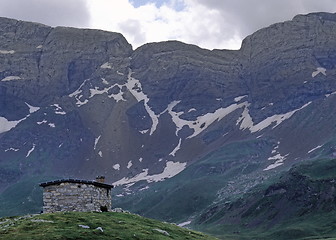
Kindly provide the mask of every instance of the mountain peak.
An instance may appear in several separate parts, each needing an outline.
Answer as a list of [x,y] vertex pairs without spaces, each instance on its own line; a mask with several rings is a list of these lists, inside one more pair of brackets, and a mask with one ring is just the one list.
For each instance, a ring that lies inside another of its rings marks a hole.
[[305,19],[317,20],[331,21],[335,22],[336,20],[336,13],[320,12],[312,12],[314,13],[302,14],[296,15],[293,19],[293,21],[301,21]]

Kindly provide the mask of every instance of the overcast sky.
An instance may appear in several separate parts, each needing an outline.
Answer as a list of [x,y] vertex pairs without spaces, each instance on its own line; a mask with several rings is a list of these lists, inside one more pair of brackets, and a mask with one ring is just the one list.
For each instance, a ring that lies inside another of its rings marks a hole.
[[274,23],[292,19],[295,15],[319,11],[336,12],[336,5],[335,0],[0,0],[0,16],[38,22],[53,26],[66,26],[103,29],[122,33],[132,45],[136,48],[144,43],[169,40],[177,40],[198,45],[203,48],[238,49],[243,38],[261,28]]

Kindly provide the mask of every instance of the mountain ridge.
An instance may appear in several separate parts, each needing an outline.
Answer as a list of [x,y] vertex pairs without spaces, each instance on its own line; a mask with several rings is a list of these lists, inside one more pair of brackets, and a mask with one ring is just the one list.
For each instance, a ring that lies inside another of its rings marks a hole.
[[[143,46],[134,51],[136,52],[135,53],[131,60],[131,67],[138,71],[136,72],[140,72],[135,74],[136,78],[144,79],[141,81],[146,81],[147,85],[144,85],[144,90],[149,93],[152,91],[153,92],[158,93],[158,96],[154,95],[155,96],[150,96],[149,104],[150,108],[154,110],[154,113],[160,110],[159,112],[161,112],[173,101],[180,98],[182,99],[188,97],[187,95],[186,97],[186,91],[177,91],[175,89],[171,90],[172,94],[168,93],[168,97],[165,101],[163,104],[161,96],[163,94],[167,94],[168,89],[167,88],[168,86],[161,90],[160,91],[160,86],[155,85],[155,81],[154,83],[147,82],[151,79],[158,79],[158,75],[155,71],[151,73],[152,70],[160,69],[159,67],[155,65],[158,61],[155,58],[151,60],[147,61],[142,59],[142,49],[145,48],[145,50],[152,47],[158,46],[162,45],[169,48],[170,49],[176,44],[181,46],[183,50],[183,52],[189,52],[193,54],[194,54],[193,51],[189,50],[185,50],[185,48],[189,46],[185,44],[176,42],[169,42],[165,43],[155,43]],[[77,76],[77,75],[72,76],[72,71],[79,72],[81,72],[81,68],[80,70],[78,66],[76,70],[76,65],[80,64],[81,63],[71,62],[69,68],[72,68],[69,70],[68,68],[68,81],[69,81],[67,89],[67,94],[71,94],[75,89],[79,87],[79,83],[73,83],[73,79],[85,79],[85,73],[81,75]],[[200,112],[197,114],[203,114],[217,110],[223,104],[217,104],[218,100],[211,100],[213,99],[206,101],[209,103],[203,102],[202,108],[205,110],[197,110]],[[195,118],[196,114],[191,107],[195,105],[195,102],[199,100],[200,99],[190,99],[191,103],[189,104],[191,113],[185,113],[184,112],[183,117],[187,118]],[[232,95],[232,99],[234,97],[245,96],[245,95],[250,87],[245,88],[245,90],[243,87],[243,92],[239,93],[240,94],[236,93],[237,89],[237,87],[233,87],[233,92],[229,95]],[[169,79],[169,75],[170,76],[172,76],[170,78],[174,78],[177,73],[174,74],[172,71],[164,71],[164,73],[163,74],[159,73],[161,78],[165,79],[165,78]],[[22,78],[19,76],[6,76],[5,78],[6,71],[1,71],[4,77],[2,80],[4,86],[6,84],[3,79],[13,79],[14,81],[18,81],[19,79],[15,80],[15,78]],[[66,32],[71,29],[71,31],[78,31],[71,28],[58,28],[56,27],[54,31],[61,31],[60,35],[66,35]],[[195,67],[186,65],[182,71],[190,71],[187,69],[191,67],[193,71],[191,73],[195,75],[195,68],[199,67],[196,62],[191,64],[196,64]],[[253,119],[257,119],[258,121],[258,116],[254,116],[253,111],[256,111],[256,109],[260,109],[260,107],[255,108],[252,104],[251,109],[249,109],[249,113],[253,113],[252,114]],[[246,49],[245,45],[248,45],[249,38],[251,38],[252,37],[247,37],[242,45],[242,51],[247,51],[243,49]],[[232,68],[238,64],[234,62],[233,64],[229,64],[225,69],[227,69],[223,71],[230,70],[232,73]],[[147,63],[145,62],[151,63],[149,62],[154,61],[154,66],[152,67],[147,65],[140,65],[143,63]],[[238,72],[242,69],[238,68],[237,67],[237,72],[233,73],[236,77],[241,78],[241,77]],[[179,86],[177,84],[176,89],[180,89],[182,87],[187,88],[186,82],[182,84],[184,85]],[[157,56],[159,57],[161,62],[165,59],[162,55],[162,50],[159,50],[159,51],[161,55]],[[192,46],[191,49],[197,49],[197,51],[203,52],[205,51],[201,49],[196,47],[197,46]],[[199,92],[197,92],[197,89],[195,93],[194,92],[196,98],[197,98],[203,94]],[[1,115],[6,117],[10,120],[6,114],[13,114],[9,111],[6,112]],[[119,75],[126,74],[127,70],[125,68],[123,72],[119,71]],[[304,106],[304,103],[300,103],[300,105],[299,106],[296,102],[295,105],[297,108]],[[217,62],[221,65],[216,65],[219,67],[214,66],[215,69],[224,65],[223,64],[222,62]],[[168,62],[168,67],[170,62],[176,65],[179,60],[177,59],[177,63],[176,62],[176,61],[172,61]],[[94,30],[77,30],[81,32],[85,31],[94,32],[96,31]],[[137,63],[137,56],[140,56],[140,63]],[[21,97],[20,93],[16,94],[14,93],[15,97]],[[227,102],[228,101],[230,97],[226,97],[225,102]],[[253,100],[251,101],[250,96],[247,96],[249,101],[253,102]],[[227,91],[230,87],[221,86],[224,87]],[[49,29],[51,29],[47,27],[42,25],[38,25],[39,27],[42,26]],[[109,69],[110,65],[107,65],[105,69]],[[263,118],[266,118],[262,114],[258,114]],[[219,96],[220,98],[221,94],[221,93],[217,94],[217,93],[214,94]],[[41,83],[42,85],[42,89],[44,88],[43,85],[47,83]],[[198,59],[200,55],[196,55],[196,59]],[[137,65],[143,67],[139,69],[138,69]],[[208,57],[207,59],[202,61],[207,61],[209,64]],[[86,64],[83,65],[87,68],[89,68]],[[186,77],[182,76],[182,80],[186,79],[184,78]],[[329,91],[327,94],[334,93]],[[175,94],[179,92],[181,94],[177,95]],[[279,109],[278,111],[282,112],[284,111]],[[265,31],[265,29],[262,29],[261,32]],[[165,74],[169,74],[166,78]],[[200,77],[200,79],[204,79],[204,77]],[[8,81],[8,85],[10,85],[10,81]],[[195,82],[193,82],[189,84],[195,84]],[[310,16],[314,16],[315,18],[315,15],[307,15]],[[174,67],[169,68],[174,70]],[[62,70],[58,71],[55,72],[62,72]],[[6,87],[3,87],[3,92]],[[71,84],[76,84],[72,86],[71,88]],[[63,34],[62,31],[66,31]],[[141,52],[138,55],[137,52]],[[50,87],[48,88],[52,89],[54,88]],[[181,95],[182,92],[185,95]],[[282,23],[281,25],[285,24],[286,23]],[[125,56],[129,55],[130,54],[126,54]],[[195,59],[195,55],[194,57],[190,56]],[[209,93],[209,94],[213,94],[214,93]],[[207,97],[209,95],[207,94],[206,94]],[[7,55],[9,54],[5,54],[3,55]],[[38,75],[42,75],[44,74],[40,74]],[[35,84],[31,84],[29,85],[33,85]],[[122,85],[118,85],[116,86],[120,86]],[[227,107],[227,103],[225,104]],[[23,106],[19,107],[23,108]],[[36,46],[39,47],[40,45]],[[197,88],[201,89],[200,87]],[[64,96],[66,95],[61,94]],[[40,68],[39,65],[38,68]],[[181,68],[181,66],[178,67]],[[79,104],[81,104],[80,101]],[[24,107],[27,108],[27,106]],[[19,23],[21,22],[16,22]],[[250,35],[253,36],[255,35]],[[168,45],[170,46],[165,46]],[[179,49],[178,47],[177,50]],[[8,51],[10,50],[5,50]],[[239,52],[238,50],[237,53]],[[183,64],[182,67],[183,69]],[[222,77],[224,76],[219,76]],[[27,87],[26,85],[25,88]],[[44,90],[39,90],[42,91]],[[36,98],[31,98],[34,99]]]

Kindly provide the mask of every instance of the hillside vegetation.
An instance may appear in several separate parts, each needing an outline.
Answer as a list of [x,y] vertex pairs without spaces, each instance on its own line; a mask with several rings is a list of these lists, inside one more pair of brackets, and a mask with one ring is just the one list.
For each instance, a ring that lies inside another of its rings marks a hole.
[[287,172],[282,174],[279,178],[270,179],[267,184],[260,185],[253,190],[234,201],[225,201],[213,205],[198,218],[195,228],[200,230],[232,239],[237,239],[241,240],[246,239],[250,240],[257,239],[283,240],[296,239],[335,239],[336,233],[336,159],[318,159],[313,161],[309,161],[305,163],[296,165]]
[[106,239],[122,240],[131,239],[162,240],[167,239],[214,240],[215,238],[204,234],[179,227],[173,224],[164,223],[154,220],[141,217],[137,215],[125,213],[94,213],[72,212],[63,212],[59,213],[33,215],[29,215],[18,217],[4,218],[0,219],[0,239],[13,240],[29,240],[75,240],[79,239],[83,240]]

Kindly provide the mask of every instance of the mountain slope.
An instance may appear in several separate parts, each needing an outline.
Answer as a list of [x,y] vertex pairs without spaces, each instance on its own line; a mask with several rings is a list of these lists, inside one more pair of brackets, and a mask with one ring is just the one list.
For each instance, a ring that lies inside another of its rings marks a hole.
[[334,216],[336,211],[335,205],[336,193],[335,195],[336,160],[319,159],[294,166],[290,171],[284,173],[279,177],[271,179],[268,183],[259,185],[237,199],[226,198],[221,201],[214,204],[210,207],[198,217],[195,223],[200,229],[216,233],[224,233],[228,236],[239,239],[315,239],[319,238],[324,239],[335,236],[335,232],[333,226],[336,220]]
[[[245,39],[239,51],[208,50],[175,41],[147,44],[134,50],[121,34],[94,30],[57,27],[53,28],[39,24],[0,18],[0,194],[5,203],[0,213],[4,215],[18,214],[13,206],[33,199],[30,191],[16,200],[11,195],[13,187],[23,188],[26,182],[37,185],[38,179],[73,178],[93,179],[97,175],[105,175],[108,182],[117,185],[114,198],[115,204],[150,216],[176,222],[191,221],[210,205],[228,197],[235,199],[277,174],[287,170],[295,163],[319,158],[335,159],[335,103],[336,83],[335,79],[336,15],[329,13],[314,13],[306,15],[298,15],[290,21],[275,24],[260,30]],[[30,209],[38,212],[38,202],[34,201]],[[181,210],[177,213],[170,210],[177,207]]]

